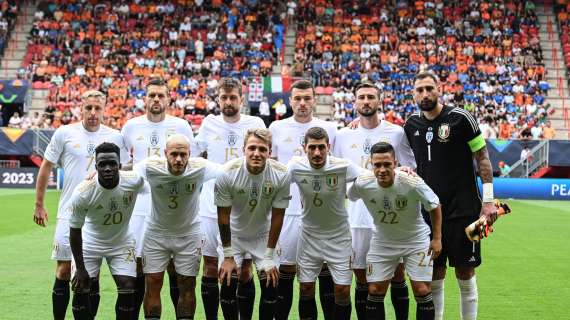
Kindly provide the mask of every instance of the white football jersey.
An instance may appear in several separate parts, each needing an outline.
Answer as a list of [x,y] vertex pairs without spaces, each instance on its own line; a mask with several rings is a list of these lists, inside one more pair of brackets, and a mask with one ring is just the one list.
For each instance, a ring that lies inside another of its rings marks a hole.
[[133,239],[128,227],[138,192],[144,187],[144,181],[139,175],[131,171],[120,171],[120,182],[114,189],[105,189],[99,183],[96,176],[92,180],[87,180],[78,185],[71,200],[72,213],[69,224],[73,228],[82,228],[83,249],[99,250],[106,248],[123,245]]
[[[333,154],[338,157],[348,159],[366,169],[372,169],[370,161],[370,150],[373,145],[378,142],[388,142],[394,147],[397,161],[400,165],[409,167],[415,170],[416,166],[414,155],[404,131],[402,127],[386,121],[381,121],[379,125],[373,129],[367,129],[361,126],[355,129],[343,128],[337,134],[336,143],[333,150]],[[374,228],[374,223],[361,199],[356,201],[350,201],[347,207],[349,214],[349,221],[352,228]]]
[[133,170],[147,181],[151,189],[152,207],[146,233],[169,237],[175,237],[186,236],[199,231],[198,210],[199,193],[204,181],[214,179],[222,173],[221,166],[202,158],[190,158],[184,172],[179,176],[172,175],[168,169],[168,163],[166,159],[152,156],[134,166]]
[[291,184],[286,166],[272,159],[267,160],[265,168],[261,173],[256,175],[249,173],[246,167],[245,157],[231,161],[224,165],[225,173],[216,180],[215,189],[215,205],[221,207],[232,207],[230,218],[231,235],[239,237],[256,237],[269,231],[271,208],[287,208],[290,198],[289,193]]
[[374,220],[375,228],[375,238],[385,245],[395,247],[412,247],[423,244],[429,236],[430,230],[422,216],[421,204],[428,212],[438,207],[439,199],[421,178],[396,170],[394,184],[388,188],[381,187],[373,173],[369,171],[359,176],[349,190],[349,199],[353,201],[359,199],[363,200]]
[[57,217],[65,219],[69,219],[71,212],[69,205],[70,199],[76,186],[86,179],[87,177],[95,172],[95,148],[100,144],[104,142],[111,142],[117,145],[121,150],[121,162],[124,163],[128,162],[128,153],[124,146],[123,139],[119,132],[101,124],[98,131],[94,132],[90,132],[85,129],[82,122],[72,124],[63,126],[57,129],[52,137],[50,142],[45,151],[44,158],[51,163],[56,164],[64,170],[64,181],[62,193],[60,198]]
[[[229,161],[243,156],[243,144],[244,136],[247,130],[253,128],[265,128],[265,124],[261,118],[242,114],[239,121],[235,123],[229,123],[225,122],[222,115],[209,115],[203,121],[196,139],[200,152],[207,151],[207,159],[215,163],[223,164]],[[200,198],[200,215],[217,219],[217,210],[214,204],[214,181],[205,182]]]
[[[125,145],[131,156],[134,165],[151,156],[164,157],[164,153],[168,137],[178,133],[186,136],[190,142],[190,151],[191,155],[197,156],[199,152],[190,126],[187,121],[173,116],[167,115],[163,121],[159,122],[152,122],[148,120],[147,115],[142,115],[127,121],[124,126],[121,132],[124,138]],[[134,212],[135,215],[143,215],[148,216],[150,213],[149,207],[151,199],[151,195],[146,192],[142,192],[138,197]]]
[[349,230],[348,215],[345,206],[347,183],[354,181],[362,171],[360,167],[346,159],[329,156],[325,165],[319,169],[312,168],[306,156],[304,157],[293,157],[288,164],[288,169],[292,180],[299,188],[303,205],[302,218],[302,230],[314,237],[325,239],[340,236]]
[[[336,124],[316,118],[313,118],[310,122],[304,123],[297,122],[293,117],[271,123],[269,129],[272,134],[272,157],[283,163],[287,163],[293,156],[304,156],[304,137],[307,130],[313,127],[320,127],[326,130],[329,137],[329,142],[332,147],[335,143],[336,131],[337,133]],[[291,194],[292,198],[286,211],[286,215],[301,215],[302,210],[301,199],[297,185],[291,185]]]

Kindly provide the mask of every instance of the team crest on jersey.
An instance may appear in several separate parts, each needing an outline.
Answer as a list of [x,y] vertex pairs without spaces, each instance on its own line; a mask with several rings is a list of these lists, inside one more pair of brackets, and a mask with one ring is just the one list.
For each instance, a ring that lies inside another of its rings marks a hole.
[[251,185],[250,190],[250,198],[255,198],[255,200],[258,196],[258,184],[257,182],[253,182]]
[[441,141],[444,142],[446,141],[450,134],[450,126],[448,123],[444,123],[439,126],[438,132],[438,136]]
[[398,195],[395,200],[395,206],[397,210],[404,210],[407,206],[407,199],[405,196],[399,195]]
[[151,146],[154,147],[158,146],[159,142],[159,138],[157,133],[158,132],[154,131],[151,133],[150,142]]
[[133,200],[134,194],[132,191],[128,191],[123,194],[123,199],[122,197],[124,207],[129,207],[131,204]]
[[87,145],[87,151],[88,155],[92,156],[93,155],[95,154],[96,145],[92,142],[90,141]]
[[185,192],[188,193],[192,193],[194,192],[196,188],[196,183],[194,182],[190,182],[192,183],[186,183],[185,186]]
[[326,178],[326,182],[328,187],[330,188],[334,188],[337,187],[338,183],[338,175],[328,175]]
[[172,195],[177,195],[179,192],[179,188],[178,183],[173,183],[169,185],[169,193]]
[[363,151],[365,154],[369,154],[371,149],[372,145],[369,139],[365,139],[363,145]]
[[429,145],[433,139],[433,132],[431,127],[429,127],[427,132],[426,133],[426,141]]
[[299,144],[302,146],[304,146],[305,142],[305,136],[303,133],[301,136],[300,134],[299,140]]
[[227,137],[227,141],[229,146],[233,147],[237,143],[239,136],[237,134],[233,133],[229,133]]
[[271,196],[273,192],[274,188],[272,184],[269,182],[265,182],[267,183],[264,183],[262,190],[263,195],[267,197]]
[[391,209],[391,205],[390,200],[386,197],[384,197],[383,200],[383,206],[385,210],[389,210]]
[[113,198],[111,198],[109,204],[109,209],[112,213],[113,212],[117,211],[119,206],[118,205],[117,201]]
[[313,180],[312,183],[313,191],[318,192],[321,190],[321,181],[319,180]]

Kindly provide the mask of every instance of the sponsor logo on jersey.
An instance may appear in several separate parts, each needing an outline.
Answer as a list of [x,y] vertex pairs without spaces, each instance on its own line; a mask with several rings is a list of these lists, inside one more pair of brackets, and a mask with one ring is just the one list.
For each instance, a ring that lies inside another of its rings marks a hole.
[[404,210],[407,206],[407,202],[408,202],[406,197],[401,195],[398,195],[395,200],[395,206],[397,210]]
[[139,135],[136,139],[138,141],[144,140],[144,136],[143,135]]
[[150,139],[150,143],[152,147],[154,147],[158,146],[159,142],[159,138],[157,133],[158,132],[154,131],[151,134]]
[[222,140],[220,136],[216,136],[213,140],[215,141],[219,141]]
[[104,208],[103,207],[100,203],[96,208],[96,210],[100,210]]
[[117,201],[113,198],[111,198],[109,204],[109,209],[112,213],[113,212],[117,211],[118,207],[119,207]]
[[170,136],[172,136],[176,134],[176,129],[174,128],[170,129],[169,128],[166,132],[166,136],[167,140]]
[[352,149],[357,149],[358,148],[357,144],[353,144],[349,147]]
[[321,190],[321,181],[319,180],[314,180],[313,179],[312,184],[313,191],[318,192]]
[[308,181],[305,179],[304,179],[299,183],[302,184],[308,184]]
[[373,197],[370,201],[371,203],[376,204],[377,203],[375,199]]
[[273,192],[274,188],[272,184],[269,182],[265,182],[262,189],[262,192],[264,196],[270,196]]
[[123,194],[123,203],[124,207],[129,207],[131,204],[134,197],[134,192],[130,191],[128,191]]
[[[240,189],[240,191],[239,189],[237,193],[240,194],[245,194],[245,190],[244,189]],[[216,192],[218,191],[216,190],[215,190]]]
[[292,138],[291,137],[287,137],[284,141],[284,142],[288,143],[292,142]]
[[74,145],[73,148],[76,149],[80,149],[81,148],[81,144],[78,143]]
[[237,143],[239,136],[237,134],[233,133],[229,133],[227,137],[227,141],[229,146],[233,147]]
[[420,134],[418,130],[416,130],[416,133],[415,131],[414,136],[419,136]]
[[429,127],[427,132],[426,133],[426,141],[429,145],[433,139],[433,132],[431,127]]
[[331,188],[335,188],[338,184],[338,175],[330,175],[326,176],[326,182],[330,189]]
[[446,123],[439,125],[438,134],[438,136],[441,142],[446,142],[450,134],[450,125]]
[[192,183],[186,183],[185,185],[185,189],[186,193],[192,193],[194,192],[196,188],[196,183],[194,182],[190,182]]

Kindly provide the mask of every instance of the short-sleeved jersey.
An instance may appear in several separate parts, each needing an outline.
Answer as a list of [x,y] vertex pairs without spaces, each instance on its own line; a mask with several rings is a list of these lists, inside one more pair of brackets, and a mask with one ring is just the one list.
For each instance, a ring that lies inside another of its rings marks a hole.
[[125,124],[121,132],[124,138],[125,144],[131,154],[134,165],[151,156],[164,157],[167,138],[175,134],[181,134],[186,136],[190,142],[190,151],[191,155],[197,156],[199,152],[190,126],[187,121],[173,116],[167,115],[163,121],[159,122],[153,122],[149,121],[146,114],[129,120]]
[[288,168],[292,181],[298,186],[303,204],[302,217],[302,231],[314,237],[325,239],[333,238],[341,235],[349,230],[348,215],[345,207],[346,189],[346,184],[355,180],[363,169],[348,160],[329,156],[324,166],[318,169],[312,168],[306,156],[304,157],[293,157],[288,164]]
[[[272,134],[272,156],[282,163],[286,163],[294,156],[305,156],[303,147],[304,143],[304,137],[307,130],[313,127],[320,127],[326,130],[329,137],[329,142],[333,147],[335,144],[337,131],[336,124],[316,118],[313,118],[310,122],[304,123],[297,122],[293,116],[289,118],[271,123],[269,129]],[[291,187],[291,194],[292,198],[286,211],[286,215],[301,215],[302,207],[298,187],[294,183]]]
[[169,237],[177,237],[184,236],[199,232],[198,210],[199,206],[199,194],[204,181],[215,179],[222,173],[221,166],[202,158],[189,158],[185,171],[179,175],[172,175],[168,169],[168,161],[164,158],[150,157],[134,166],[134,171],[146,180],[151,188],[152,207],[146,233]]
[[417,172],[438,196],[442,204],[443,220],[465,217],[477,218],[481,208],[481,202],[477,188],[476,175],[473,158],[473,153],[485,147],[485,142],[475,119],[470,113],[460,108],[444,106],[439,116],[431,121],[419,114],[413,114],[407,121],[404,128],[413,151],[417,165]]
[[[186,136],[190,142],[190,151],[191,155],[198,156],[198,148],[194,138],[192,130],[187,121],[167,115],[163,121],[159,122],[150,122],[145,114],[127,121],[121,132],[124,138],[125,144],[131,155],[134,165],[151,156],[164,157],[167,138],[175,134],[181,134]],[[139,195],[135,209],[135,215],[144,215],[146,216],[150,214],[148,207],[151,195],[145,191]]]
[[[403,128],[399,126],[386,121],[381,121],[379,125],[373,129],[367,129],[361,126],[355,129],[344,128],[337,133],[336,142],[333,150],[333,154],[338,157],[348,159],[366,169],[372,169],[370,158],[370,150],[373,145],[378,142],[386,142],[391,144],[394,148],[399,165],[406,166],[415,169],[416,165],[414,157]],[[373,228],[374,224],[364,204],[360,199],[356,201],[350,201],[347,206],[349,214],[349,221],[352,228]]]
[[219,207],[231,207],[230,224],[232,235],[239,237],[256,237],[269,231],[270,213],[272,208],[278,208],[283,209],[287,208],[290,198],[290,180],[286,166],[272,159],[268,159],[264,170],[256,175],[249,173],[246,167],[245,157],[230,161],[224,165],[224,174],[216,180],[215,189],[215,205]]
[[117,145],[121,150],[121,162],[128,162],[128,153],[124,146],[123,139],[119,132],[101,124],[97,132],[90,132],[86,130],[81,122],[63,126],[57,129],[45,151],[44,158],[51,163],[59,165],[64,171],[64,181],[63,188],[59,204],[57,218],[69,219],[71,212],[69,205],[69,201],[76,186],[95,171],[95,148],[100,144],[104,142],[111,142]]
[[120,182],[114,189],[106,189],[100,185],[96,177],[90,180],[86,180],[76,187],[71,201],[72,213],[69,225],[73,228],[82,228],[83,247],[95,250],[123,245],[132,239],[128,226],[138,192],[144,187],[144,181],[139,175],[131,171],[120,171]]
[[374,220],[376,239],[386,246],[395,247],[412,247],[425,243],[431,231],[421,215],[421,204],[426,210],[431,211],[439,206],[439,199],[421,178],[396,170],[394,184],[390,187],[384,188],[379,185],[373,173],[369,171],[359,176],[349,190],[348,194],[351,201],[362,199]]
[[[196,139],[200,152],[207,151],[207,159],[215,163],[223,164],[229,161],[243,156],[243,148],[244,136],[248,129],[257,128],[265,128],[265,124],[261,118],[242,114],[239,121],[235,123],[229,123],[225,122],[222,115],[209,115],[203,121]],[[213,218],[217,218],[217,210],[214,204],[214,181],[205,182],[201,196],[200,215]]]

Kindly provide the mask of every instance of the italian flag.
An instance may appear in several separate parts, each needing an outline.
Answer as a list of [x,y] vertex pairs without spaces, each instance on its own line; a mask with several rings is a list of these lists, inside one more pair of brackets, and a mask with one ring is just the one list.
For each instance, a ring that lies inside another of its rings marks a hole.
[[276,76],[271,76],[267,77],[263,77],[263,90],[264,94],[275,93],[288,92],[292,83],[292,78],[288,77]]

